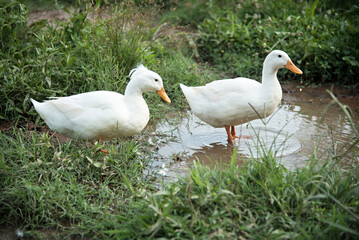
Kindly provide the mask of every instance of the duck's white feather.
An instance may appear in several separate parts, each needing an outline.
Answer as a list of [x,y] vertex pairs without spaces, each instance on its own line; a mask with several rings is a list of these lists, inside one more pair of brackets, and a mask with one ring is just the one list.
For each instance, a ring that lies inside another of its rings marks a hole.
[[[134,104],[130,102],[127,103],[124,96],[115,92],[103,91],[95,91],[71,96],[69,97],[63,97],[41,103],[32,100],[36,110],[51,129],[71,138],[94,139],[108,139],[123,136],[128,136],[136,134],[143,130],[149,119],[149,113],[147,105],[144,101],[136,106],[130,107]],[[130,118],[134,114],[142,116],[137,118],[132,122]],[[137,111],[134,113],[130,112],[134,107]]]
[[163,87],[162,80],[159,75],[141,66],[141,70],[132,77],[130,82],[126,89],[125,95],[109,91],[98,91],[90,92],[64,97],[54,98],[50,100],[40,103],[32,99],[31,100],[36,110],[51,129],[71,138],[78,138],[91,140],[100,139],[104,140],[124,136],[131,136],[137,134],[142,131],[149,121],[149,110],[147,105],[141,94],[146,91],[158,91]]
[[[262,83],[246,78],[240,78],[219,80],[209,83],[204,86],[194,87],[190,87],[180,84],[182,90],[194,114],[203,121],[214,127],[234,126],[245,123],[252,120],[260,118],[264,118],[272,114],[280,102],[282,97],[282,90],[280,85],[276,76],[277,70],[285,65],[289,59],[286,53],[277,50],[272,52],[272,56],[267,57],[263,69],[263,74]],[[279,60],[274,57],[282,54]]]
[[[266,93],[262,92],[260,83],[251,79],[243,78],[235,78],[237,79],[218,80],[201,87],[188,87],[181,85],[182,90],[187,99],[193,113],[203,121],[214,127],[234,126],[259,118],[258,113],[261,113],[261,117],[272,114],[276,106],[279,104],[280,98],[274,99],[274,101],[268,102],[263,102],[263,97]],[[262,108],[266,106],[267,110]]]

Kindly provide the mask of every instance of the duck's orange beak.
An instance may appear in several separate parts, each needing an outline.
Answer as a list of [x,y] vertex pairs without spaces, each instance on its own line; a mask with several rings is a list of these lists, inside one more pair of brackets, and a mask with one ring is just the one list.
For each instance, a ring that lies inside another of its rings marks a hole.
[[302,74],[303,72],[293,64],[291,60],[287,60],[289,61],[287,63],[284,67],[297,74]]
[[163,86],[161,89],[162,90],[160,90],[156,92],[160,97],[161,95],[161,97],[165,102],[170,103],[171,103],[171,101],[166,92]]

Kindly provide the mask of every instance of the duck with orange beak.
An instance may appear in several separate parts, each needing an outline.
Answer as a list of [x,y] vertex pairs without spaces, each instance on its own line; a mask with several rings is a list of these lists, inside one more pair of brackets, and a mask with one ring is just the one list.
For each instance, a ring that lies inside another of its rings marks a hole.
[[140,65],[130,72],[130,80],[123,95],[119,93],[110,91],[93,91],[65,97],[59,97],[48,100],[41,103],[31,99],[35,109],[50,128],[51,129],[65,136],[75,139],[82,139],[94,141],[99,140],[107,140],[124,136],[131,136],[140,133],[145,127],[149,120],[149,109],[142,95],[145,92],[155,92],[162,97],[164,101],[170,103],[171,101],[164,90],[162,78],[156,73],[147,69],[144,65]]
[[282,89],[277,77],[277,73],[279,69],[284,67],[297,74],[302,74],[301,70],[295,66],[289,57],[284,51],[278,50],[274,50],[266,56],[263,66],[262,79],[261,83],[255,80],[241,77],[232,79],[226,79],[214,81],[203,86],[195,87],[190,87],[180,84],[182,90],[190,106],[192,112],[200,119],[210,125],[217,128],[224,127],[228,137],[228,142],[233,143],[236,138],[247,138],[250,136],[237,136],[235,130],[235,126],[260,118],[265,118],[271,115],[275,110],[279,104],[282,98]]

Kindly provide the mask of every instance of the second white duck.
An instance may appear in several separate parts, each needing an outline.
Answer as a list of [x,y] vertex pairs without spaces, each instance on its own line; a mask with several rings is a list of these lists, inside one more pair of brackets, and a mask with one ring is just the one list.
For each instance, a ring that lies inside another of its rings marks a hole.
[[166,102],[170,103],[171,101],[164,90],[162,78],[156,73],[147,69],[142,64],[130,72],[130,81],[127,86],[124,95],[115,92],[107,91],[96,91],[78,94],[66,97],[60,97],[40,103],[33,99],[31,100],[36,110],[44,120],[51,130],[56,131],[65,136],[75,139],[77,138],[89,140],[106,140],[124,136],[131,136],[140,133],[145,127],[149,120],[149,109],[142,95],[145,92],[157,92]]
[[284,52],[280,50],[275,50],[266,56],[263,66],[262,79],[262,84],[255,80],[241,77],[233,79],[227,79],[214,81],[203,86],[195,87],[190,87],[180,84],[182,90],[190,106],[192,112],[200,119],[210,125],[217,128],[224,127],[228,136],[228,142],[233,143],[235,138],[239,138],[235,132],[235,126],[241,124],[248,122],[255,119],[265,118],[271,115],[275,110],[282,98],[282,91],[281,86],[277,78],[277,71],[284,67],[297,74],[302,74],[302,71],[294,65],[288,55]]

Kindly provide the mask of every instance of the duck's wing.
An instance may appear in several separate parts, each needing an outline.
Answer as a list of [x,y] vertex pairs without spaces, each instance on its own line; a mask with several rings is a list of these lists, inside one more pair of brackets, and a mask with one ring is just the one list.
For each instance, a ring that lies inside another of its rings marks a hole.
[[225,97],[226,95],[231,94],[229,95],[234,94],[239,95],[246,94],[251,91],[256,90],[257,88],[261,86],[262,85],[258,82],[254,80],[240,77],[241,78],[229,79],[219,80],[209,83],[204,87],[208,87],[209,91],[215,91]]
[[100,91],[102,92],[92,92],[65,97],[57,98],[40,103],[36,102],[34,105],[36,110],[45,121],[50,128],[66,136],[73,138],[79,137],[90,140],[92,135],[96,135],[95,131],[102,128],[114,119],[114,114],[118,113],[118,111],[122,111],[125,117],[127,109],[126,109],[123,103],[123,95],[112,92]]
[[239,113],[247,114],[249,111],[253,111],[248,103],[255,101],[258,95],[258,91],[261,84],[257,81],[246,78],[237,78],[235,79],[218,80],[201,87],[185,87],[184,92],[193,113],[202,120],[213,126],[223,126],[223,122],[238,118]]
[[114,92],[104,91],[97,91],[93,92],[89,92],[70,96],[66,97],[58,97],[51,100],[46,101],[39,106],[39,110],[42,110],[43,115],[50,116],[61,115],[69,120],[75,119],[85,114],[94,114],[98,111],[102,111],[109,108],[112,108],[123,102],[124,96],[120,94]]
[[181,88],[189,103],[192,109],[192,105],[204,104],[211,105],[228,105],[235,100],[240,100],[244,98],[247,98],[261,86],[261,84],[254,80],[246,78],[237,78],[235,79],[231,79],[219,80],[209,83],[204,86],[194,87],[188,87],[181,84]]
[[58,100],[59,103],[63,103],[72,104],[75,106],[90,108],[105,108],[109,106],[113,106],[116,103],[123,101],[124,97],[123,95],[115,92],[109,91],[95,91],[91,92],[88,92],[74,95],[65,97],[50,97],[50,101],[44,101],[47,102],[51,102],[52,99],[53,100]]

